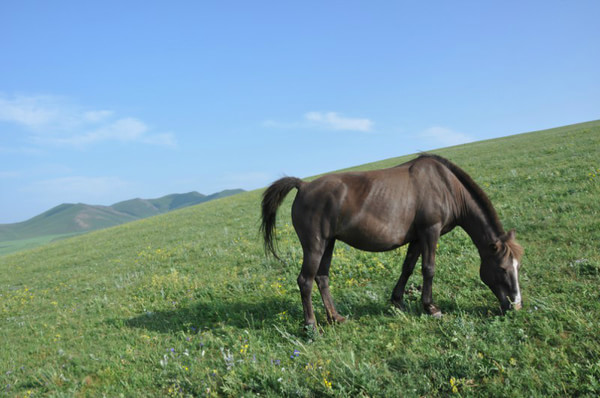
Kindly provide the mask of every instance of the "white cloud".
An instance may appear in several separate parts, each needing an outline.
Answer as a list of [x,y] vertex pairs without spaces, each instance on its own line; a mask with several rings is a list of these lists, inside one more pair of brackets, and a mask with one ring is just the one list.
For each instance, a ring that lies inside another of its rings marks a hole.
[[419,137],[427,141],[431,147],[442,147],[458,145],[474,141],[474,138],[466,134],[454,131],[448,128],[439,126],[433,126],[419,133]]
[[348,131],[371,132],[373,128],[374,122],[366,118],[351,118],[343,116],[335,112],[313,112],[306,113],[303,117],[302,121],[296,122],[282,122],[269,119],[264,121],[262,125],[269,128],[288,129],[314,129],[344,131]]
[[107,141],[132,142],[154,145],[172,147],[176,147],[176,141],[173,133],[154,133],[146,123],[134,117],[117,117],[112,110],[94,110],[86,109],[61,97],[53,96],[17,96],[10,98],[0,95],[0,121],[15,124],[24,128],[30,140],[36,144],[41,145],[71,146],[80,148]]
[[101,126],[93,130],[81,134],[62,137],[51,137],[49,142],[62,145],[82,147],[90,145],[97,142],[106,141],[133,142],[141,139],[148,130],[148,127],[142,122],[134,118],[123,118]]
[[304,115],[306,120],[318,127],[333,130],[359,131],[364,132],[371,132],[373,124],[371,120],[364,118],[350,118],[341,116],[335,112],[309,112]]
[[64,119],[66,115],[61,115],[60,104],[63,100],[57,97],[38,95],[36,96],[16,96],[11,99],[0,96],[0,121],[10,122],[22,125],[28,128],[33,129],[54,124],[57,119]]
[[147,144],[165,147],[171,147],[173,148],[177,146],[177,142],[174,134],[170,133],[160,133],[162,134],[146,135],[144,136],[141,141]]
[[114,140],[126,142],[139,140],[148,130],[148,128],[146,124],[139,120],[134,118],[123,118],[125,119],[120,119],[97,130],[87,134],[90,140],[94,141],[103,140]]
[[90,122],[99,122],[108,118],[113,115],[114,112],[107,110],[101,110],[97,111],[88,111],[83,113],[83,117]]

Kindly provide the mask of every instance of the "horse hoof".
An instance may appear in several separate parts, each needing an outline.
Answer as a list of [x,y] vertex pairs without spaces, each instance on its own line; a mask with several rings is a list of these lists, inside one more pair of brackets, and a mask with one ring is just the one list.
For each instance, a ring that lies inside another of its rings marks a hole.
[[339,316],[334,317],[333,321],[336,323],[344,323],[346,320],[346,318],[342,316],[338,315]]
[[310,340],[313,341],[319,338],[319,337],[323,331],[320,327],[318,327],[316,323],[313,323],[309,324],[305,324],[303,330],[304,336]]
[[316,323],[305,323],[303,327],[304,332],[310,334],[317,332],[318,330]]
[[392,298],[391,302],[393,306],[400,310],[405,311],[406,309],[406,307],[403,301],[399,300],[401,301],[393,300]]
[[346,321],[346,318],[337,314],[333,316],[328,316],[327,320],[328,322],[328,324],[343,323]]
[[435,318],[440,318],[442,317],[442,313],[440,309],[439,309],[434,305],[429,305],[425,306],[425,312]]

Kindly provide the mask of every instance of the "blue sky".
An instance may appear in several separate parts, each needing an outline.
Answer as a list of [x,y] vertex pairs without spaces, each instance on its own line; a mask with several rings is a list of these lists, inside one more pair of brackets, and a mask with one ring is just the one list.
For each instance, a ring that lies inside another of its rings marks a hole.
[[600,119],[600,1],[417,2],[399,1],[250,1],[103,1],[1,1],[0,9],[0,224],[23,221],[65,201],[107,205],[135,197],[152,198],[171,193],[197,191],[208,194],[227,188],[256,189],[285,174],[302,177],[419,151],[579,122]]

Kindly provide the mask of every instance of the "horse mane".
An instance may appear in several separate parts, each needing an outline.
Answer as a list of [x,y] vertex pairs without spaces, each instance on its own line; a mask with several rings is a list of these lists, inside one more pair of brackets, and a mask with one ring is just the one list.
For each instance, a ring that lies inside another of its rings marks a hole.
[[505,241],[506,246],[508,250],[507,251],[514,256],[517,260],[518,261],[520,261],[523,254],[524,254],[524,250],[522,246],[514,240],[510,239]]
[[[500,237],[505,236],[506,234],[495,209],[485,192],[481,188],[465,171],[447,159],[437,155],[431,154],[421,154],[417,159],[427,158],[432,159],[440,163],[452,172],[468,191],[484,213],[493,227]],[[518,252],[518,248],[514,247],[515,251]],[[510,245],[509,249],[513,249]],[[514,242],[519,247],[518,243]]]

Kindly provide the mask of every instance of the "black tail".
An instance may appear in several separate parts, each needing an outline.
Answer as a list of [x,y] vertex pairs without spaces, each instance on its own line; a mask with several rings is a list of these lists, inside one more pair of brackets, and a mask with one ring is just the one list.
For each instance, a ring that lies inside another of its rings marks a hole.
[[264,238],[264,247],[267,254],[270,252],[278,259],[275,248],[274,235],[276,220],[276,214],[279,207],[290,190],[294,188],[298,189],[305,183],[301,180],[294,177],[285,177],[276,181],[264,191],[262,202],[262,222],[260,228]]

